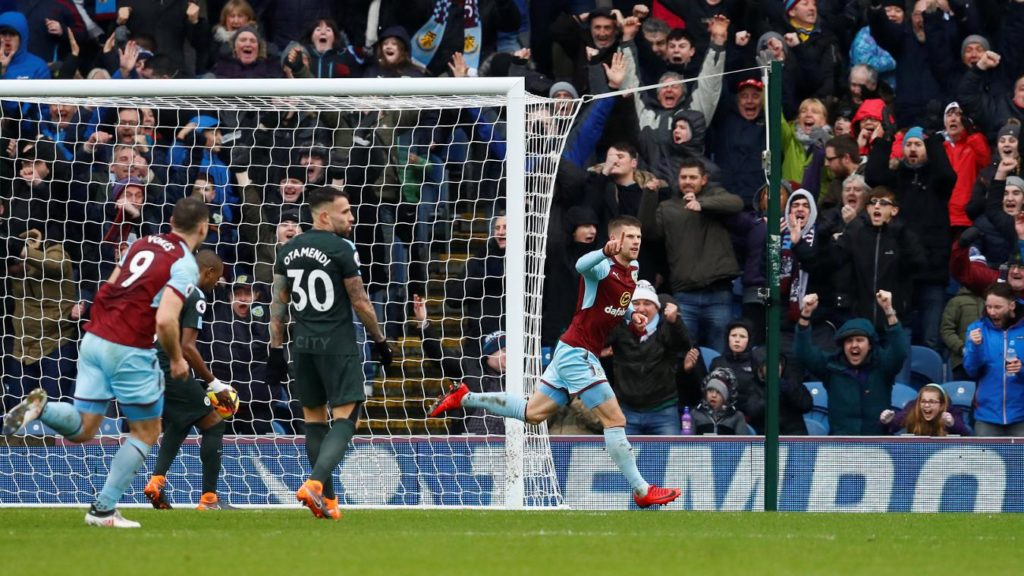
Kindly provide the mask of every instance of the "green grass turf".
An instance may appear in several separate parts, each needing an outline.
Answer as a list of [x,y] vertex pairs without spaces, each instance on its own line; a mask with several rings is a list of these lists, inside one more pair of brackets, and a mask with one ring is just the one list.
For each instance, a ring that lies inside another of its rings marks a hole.
[[306,510],[241,510],[215,513],[186,510],[160,511],[125,508],[125,517],[143,522],[142,530],[111,530],[84,526],[84,509],[0,509],[0,569],[4,575],[169,574],[188,576],[227,574],[301,576],[319,574],[472,574],[555,574],[569,576],[664,574],[736,575],[793,574],[983,574],[1022,574],[1024,515],[920,514],[889,514],[875,515],[653,512],[537,512],[408,510],[404,511],[350,510],[339,523],[313,519]]

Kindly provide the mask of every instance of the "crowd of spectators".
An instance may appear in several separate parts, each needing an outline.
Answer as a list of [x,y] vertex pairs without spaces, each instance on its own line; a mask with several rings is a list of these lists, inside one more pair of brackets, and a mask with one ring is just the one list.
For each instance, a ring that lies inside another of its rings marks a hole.
[[[629,214],[644,222],[639,274],[646,281],[634,304],[657,326],[647,335],[616,334],[604,356],[623,407],[639,430],[678,431],[670,412],[688,406],[717,433],[763,428],[766,274],[766,97],[760,65],[782,62],[783,160],[780,284],[783,301],[783,406],[789,431],[800,433],[799,415],[810,408],[801,381],[843,382],[829,402],[842,431],[876,434],[902,420],[881,413],[910,342],[946,356],[955,377],[979,381],[975,429],[986,434],[1016,434],[1024,425],[1024,379],[1004,356],[1018,345],[1016,300],[1024,293],[1024,183],[1019,159],[1024,105],[1024,0],[861,0],[687,0],[212,0],[0,1],[0,77],[8,79],[314,78],[524,76],[529,92],[555,100],[527,118],[536,136],[552,136],[576,99],[585,99],[569,133],[554,184],[546,262],[542,346],[553,347],[576,305],[574,260],[605,242],[608,221]],[[3,101],[0,125],[0,228],[5,284],[4,405],[40,384],[55,396],[71,391],[77,330],[99,285],[132,240],[167,229],[168,207],[185,195],[201,196],[210,208],[210,245],[231,270],[204,338],[216,373],[264,411],[240,417],[237,431],[268,432],[262,425],[290,412],[286,391],[261,387],[267,319],[263,308],[276,249],[310,223],[303,199],[311,186],[343,186],[352,198],[357,220],[354,235],[366,284],[391,337],[403,336],[413,297],[431,298],[429,261],[437,248],[433,224],[468,198],[488,221],[489,242],[471,255],[464,277],[448,277],[444,310],[464,313],[465,355],[485,358],[469,373],[486,387],[501,381],[488,363],[504,326],[503,115],[489,108],[354,111],[183,109]],[[698,347],[723,354],[708,376]],[[853,336],[864,342],[857,362],[846,347]],[[739,413],[746,425],[718,425]],[[441,350],[432,356],[440,366],[452,365]],[[656,365],[656,383],[641,369]]]

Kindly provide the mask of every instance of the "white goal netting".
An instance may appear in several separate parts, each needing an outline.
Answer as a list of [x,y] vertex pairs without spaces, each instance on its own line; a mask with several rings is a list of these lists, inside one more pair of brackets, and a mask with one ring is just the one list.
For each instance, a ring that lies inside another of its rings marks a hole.
[[[489,345],[507,325],[506,291],[523,290],[523,326],[506,337],[521,339],[525,354],[524,394],[540,375],[540,302],[548,212],[558,162],[577,104],[527,97],[525,130],[508,124],[508,96],[331,96],[87,97],[89,83],[82,83],[82,97],[41,97],[0,100],[0,228],[4,298],[2,412],[10,409],[30,390],[42,386],[52,400],[72,401],[78,343],[94,295],[127,246],[139,237],[167,231],[170,207],[183,196],[198,195],[209,205],[211,230],[204,247],[216,251],[225,263],[225,275],[211,295],[198,347],[215,376],[239,390],[241,410],[229,423],[219,492],[232,504],[268,505],[294,502],[294,491],[309,472],[303,448],[301,409],[286,385],[275,389],[263,383],[269,333],[269,290],[276,247],[310,226],[303,197],[314,186],[343,186],[352,199],[356,221],[353,234],[368,292],[397,358],[386,373],[363,352],[367,391],[356,440],[337,476],[343,505],[506,506],[507,458],[522,458],[510,474],[521,474],[524,506],[558,506],[561,499],[544,427],[527,426],[525,438],[508,452],[503,420],[475,414],[428,420],[424,411],[449,384],[464,381],[477,390],[498,391],[504,380]],[[113,404],[98,439],[81,447],[62,440],[38,421],[0,442],[0,504],[79,504],[91,501],[125,426]],[[190,437],[168,476],[169,497],[176,502],[196,502],[201,491],[198,441]],[[505,278],[507,234],[525,240],[524,277]],[[507,229],[506,210],[525,210],[524,229]],[[525,165],[509,162],[513,138],[525,143]],[[508,172],[525,170],[523,190],[508,190]],[[142,503],[140,474],[125,500]]]

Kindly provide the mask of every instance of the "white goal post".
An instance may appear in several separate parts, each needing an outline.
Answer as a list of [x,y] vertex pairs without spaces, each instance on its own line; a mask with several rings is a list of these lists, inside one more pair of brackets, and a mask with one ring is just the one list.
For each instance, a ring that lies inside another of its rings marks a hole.
[[[548,211],[560,156],[578,107],[578,101],[566,113],[547,115],[549,131],[533,135],[528,113],[548,107],[551,101],[526,94],[522,78],[406,78],[398,79],[96,80],[0,81],[0,98],[5,103],[90,103],[96,107],[147,106],[158,109],[206,109],[236,110],[251,106],[255,110],[409,110],[445,108],[464,109],[500,106],[503,112],[505,154],[502,175],[508,229],[504,260],[506,282],[504,312],[507,360],[505,378],[506,391],[525,395],[532,391],[541,371],[540,318]],[[504,470],[494,474],[495,484],[500,476],[503,487],[490,496],[476,496],[467,503],[457,496],[448,500],[420,480],[423,497],[404,497],[397,492],[390,501],[350,499],[349,505],[390,505],[395,502],[417,505],[496,506],[512,509],[563,506],[544,426],[525,426],[519,421],[507,419],[504,437],[472,439],[504,450]],[[17,448],[0,442],[0,505],[81,503],[81,494],[64,499],[25,492],[34,480],[24,475],[46,473],[35,465],[22,466],[20,459],[32,457],[31,447]],[[247,489],[283,493],[293,482],[255,481],[243,469],[237,483]],[[346,461],[362,462],[360,454],[371,455],[388,440],[376,435],[357,445]],[[98,455],[73,456],[69,444],[51,439],[41,443],[48,449],[85,461]],[[284,504],[284,496],[263,498],[256,495],[240,504]],[[260,447],[265,439],[257,438],[239,449],[239,462],[251,456],[251,446]],[[110,459],[109,441],[96,443],[101,458]],[[289,462],[306,467],[304,460],[289,452]],[[189,467],[199,468],[194,449],[190,457]],[[419,441],[442,440],[441,436],[425,435]],[[94,461],[83,468],[106,470]],[[137,489],[125,495],[141,502]],[[226,474],[239,473],[226,463]],[[417,469],[425,455],[415,455]],[[266,462],[259,462],[261,474],[265,473]],[[449,447],[454,455],[463,448]],[[386,474],[386,469],[366,474]],[[445,478],[435,483],[447,487]],[[347,476],[341,471],[342,485]]]

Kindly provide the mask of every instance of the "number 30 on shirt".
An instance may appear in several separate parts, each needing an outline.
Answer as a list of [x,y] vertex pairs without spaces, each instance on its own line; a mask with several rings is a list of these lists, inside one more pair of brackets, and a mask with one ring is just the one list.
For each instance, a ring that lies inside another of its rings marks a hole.
[[[303,311],[308,305],[312,305],[313,309],[320,312],[325,312],[332,308],[335,298],[334,289],[329,276],[324,270],[318,269],[311,271],[306,277],[306,270],[297,269],[287,270],[287,275],[291,281],[292,302],[296,311]],[[307,281],[303,284],[304,275]]]

